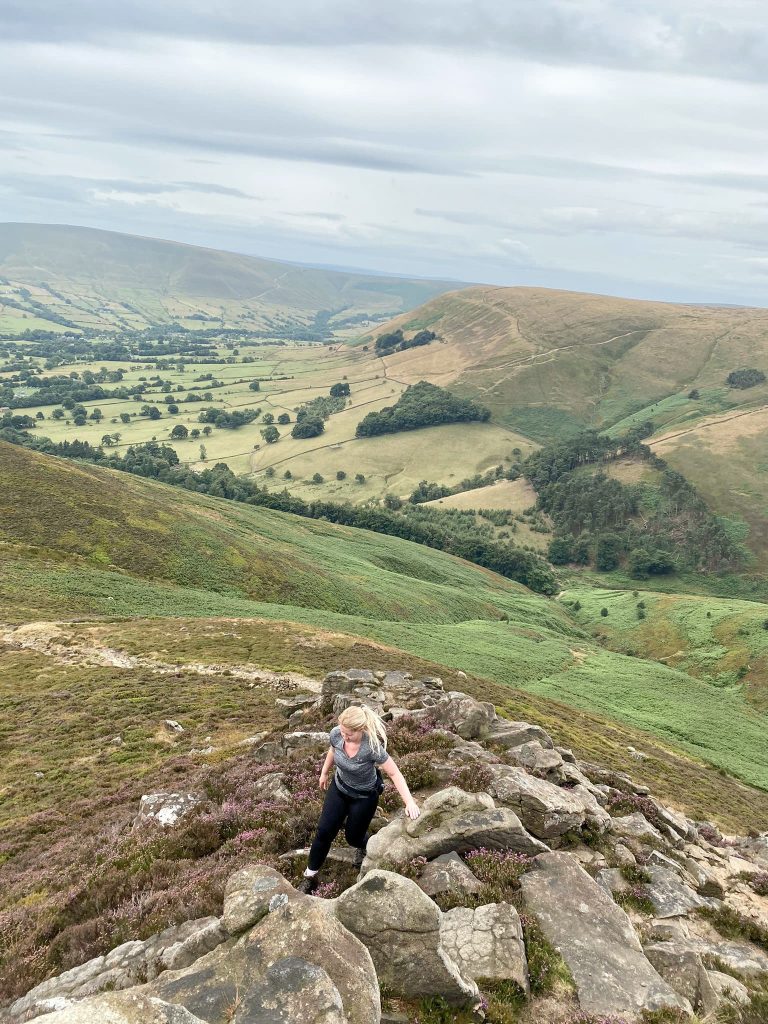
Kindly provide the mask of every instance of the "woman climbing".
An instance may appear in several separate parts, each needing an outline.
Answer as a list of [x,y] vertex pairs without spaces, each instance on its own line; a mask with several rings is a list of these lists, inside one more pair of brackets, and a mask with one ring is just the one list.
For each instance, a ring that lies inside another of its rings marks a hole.
[[[327,791],[316,833],[309,855],[308,864],[298,888],[305,893],[312,893],[318,885],[317,876],[334,839],[344,824],[346,841],[357,850],[355,866],[359,868],[362,864],[369,835],[368,827],[375,813],[383,783],[378,767],[389,776],[405,805],[405,814],[412,819],[419,818],[420,811],[401,772],[386,749],[386,730],[380,718],[367,706],[350,706],[339,715],[338,724],[330,731],[330,745],[319,778],[319,788]],[[334,778],[330,778],[331,765],[335,765]]]

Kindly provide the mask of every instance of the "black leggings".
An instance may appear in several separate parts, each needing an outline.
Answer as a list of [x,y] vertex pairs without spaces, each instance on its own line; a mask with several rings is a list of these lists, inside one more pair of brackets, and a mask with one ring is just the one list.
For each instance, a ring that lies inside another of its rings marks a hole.
[[309,855],[307,867],[311,870],[318,870],[322,865],[335,838],[344,823],[346,840],[351,846],[362,848],[366,845],[368,827],[376,811],[379,793],[375,792],[369,797],[351,797],[340,791],[333,778],[328,787],[316,833]]

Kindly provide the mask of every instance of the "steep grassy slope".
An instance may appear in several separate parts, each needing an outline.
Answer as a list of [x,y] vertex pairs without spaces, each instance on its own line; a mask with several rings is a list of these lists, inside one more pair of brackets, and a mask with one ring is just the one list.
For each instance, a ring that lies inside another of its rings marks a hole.
[[[319,310],[380,313],[411,308],[456,284],[326,271],[165,241],[65,225],[1,224],[0,229],[0,280],[0,333],[22,328],[12,322],[28,315],[44,322],[27,325],[46,328],[46,312],[81,326],[139,327],[173,320],[197,327],[225,324],[229,326],[277,325],[285,316],[298,323],[309,322]],[[12,302],[3,307],[4,296]]]
[[[124,475],[35,455],[23,449],[0,446],[0,473],[4,481],[0,511],[4,562],[0,598],[0,614],[9,621],[94,616],[232,616],[288,621],[373,640],[447,666],[609,716],[648,732],[768,789],[768,737],[763,716],[751,708],[739,691],[723,690],[676,670],[605,650],[569,618],[560,604],[537,597],[518,585],[440,553],[391,538],[220,501]],[[732,728],[738,727],[741,742],[733,744]]]
[[[744,365],[768,369],[768,311],[666,304],[532,288],[476,287],[438,297],[382,329],[401,327],[407,332],[427,326],[441,337],[441,342],[386,358],[392,374],[416,381],[423,376],[438,383],[447,383],[490,406],[497,419],[541,442],[585,426],[608,427],[638,410],[692,388],[721,388],[729,371]],[[755,391],[722,394],[724,406],[754,400]]]

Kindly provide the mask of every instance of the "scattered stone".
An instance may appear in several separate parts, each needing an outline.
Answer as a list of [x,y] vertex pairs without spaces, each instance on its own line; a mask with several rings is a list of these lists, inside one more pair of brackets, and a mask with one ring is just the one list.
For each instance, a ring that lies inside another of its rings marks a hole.
[[341,894],[336,901],[336,911],[341,923],[362,940],[370,951],[380,981],[396,994],[407,997],[442,996],[449,1003],[462,1005],[476,1001],[479,994],[475,982],[462,976],[457,966],[446,953],[441,942],[441,912],[434,902],[411,880],[390,871],[372,870],[359,882]]
[[280,761],[285,757],[285,752],[281,742],[276,740],[272,740],[260,744],[254,748],[251,756],[255,762],[263,764],[269,764]]
[[452,852],[440,856],[426,864],[416,884],[428,895],[433,897],[441,893],[450,891],[465,894],[471,894],[480,892],[483,885],[457,853]]
[[657,973],[645,956],[627,915],[568,853],[546,853],[536,858],[533,869],[522,875],[521,882],[526,909],[536,917],[547,939],[558,949],[575,979],[580,1007],[590,1014],[615,1015],[636,1023],[644,1010],[676,1008],[691,1012],[690,1003],[676,993]]
[[185,732],[185,730],[178,721],[169,719],[163,722],[164,728],[171,733],[180,734]]
[[254,783],[252,791],[255,799],[262,800],[269,800],[284,803],[288,803],[292,802],[292,795],[284,784],[285,775],[280,772],[275,772],[263,776]]
[[315,750],[322,751],[327,750],[329,746],[329,733],[324,731],[297,731],[288,733],[283,736],[283,748],[288,753],[299,751]]
[[144,795],[141,799],[138,812],[133,824],[134,828],[146,823],[151,822],[166,827],[172,826],[205,801],[205,795],[198,793],[157,793]]
[[636,863],[636,857],[623,843],[618,843],[614,846],[613,851],[614,857],[619,866],[634,866]]
[[441,925],[441,937],[444,948],[464,976],[473,979],[512,980],[525,992],[529,992],[529,983],[525,947],[520,919],[516,909],[508,903],[493,903],[473,909],[462,907],[452,909],[443,915]]
[[297,694],[287,697],[275,698],[275,707],[288,719],[295,711],[305,709],[314,706],[318,703],[318,699],[316,695],[307,695]]

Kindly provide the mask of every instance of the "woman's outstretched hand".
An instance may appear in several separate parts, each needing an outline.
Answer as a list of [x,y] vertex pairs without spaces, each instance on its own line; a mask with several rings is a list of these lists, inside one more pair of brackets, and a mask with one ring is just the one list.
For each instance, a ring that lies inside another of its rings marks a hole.
[[329,774],[323,770],[320,775],[319,782],[319,787],[323,790],[327,790],[329,783]]
[[415,819],[419,817],[421,812],[414,799],[410,799],[405,806],[405,814],[411,819]]

